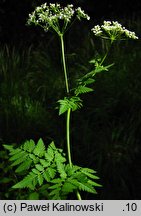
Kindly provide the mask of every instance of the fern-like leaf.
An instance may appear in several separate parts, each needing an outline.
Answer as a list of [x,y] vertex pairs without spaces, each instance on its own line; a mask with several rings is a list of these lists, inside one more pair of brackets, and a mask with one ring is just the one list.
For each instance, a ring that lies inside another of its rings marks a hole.
[[49,194],[50,197],[51,195],[51,199],[54,200],[61,200],[62,198],[60,195],[60,188],[59,188],[52,190]]
[[45,146],[43,140],[40,138],[37,144],[34,149],[33,153],[38,156],[41,157],[45,154]]
[[14,155],[11,155],[13,156],[8,159],[11,161],[13,161],[18,159],[24,156],[26,153],[20,149],[19,148],[17,152],[16,150],[16,154],[14,151]]
[[41,173],[40,175],[39,173],[38,178],[38,182],[40,186],[43,184],[44,179]]
[[51,179],[53,179],[54,178],[56,173],[56,169],[55,169],[51,167],[50,166],[47,170]]
[[61,178],[64,179],[68,176],[67,175],[65,171],[65,165],[58,161],[56,161],[57,169],[59,173]]
[[93,90],[93,89],[88,87],[84,85],[82,85],[78,86],[75,90],[75,95],[78,96],[80,94],[89,93],[87,92],[92,92]]
[[52,180],[51,179],[51,183],[58,184],[62,183],[62,179],[61,178],[57,178]]
[[44,167],[42,165],[38,164],[35,165],[35,166],[37,170],[40,170],[38,171],[43,172],[44,171]]
[[88,183],[95,187],[102,187],[102,185],[95,182],[91,180],[88,180]]
[[49,182],[51,181],[51,178],[49,173],[48,170],[46,170],[43,172],[43,176],[46,181]]
[[31,152],[29,155],[29,158],[31,158],[35,165],[36,164],[39,162],[39,158],[33,154]]
[[44,168],[49,167],[50,166],[50,162],[44,159],[40,159],[39,161]]
[[67,110],[72,109],[72,111],[74,111],[81,108],[82,106],[82,101],[79,97],[75,96],[74,96],[70,98],[66,98],[66,97],[62,100],[58,100],[59,104],[60,102],[59,115],[60,115],[66,112]]
[[72,179],[71,182],[73,184],[80,190],[92,193],[96,194],[97,193],[95,189],[91,186],[91,184],[86,183],[88,182],[80,182],[76,179]]
[[14,171],[18,173],[23,171],[26,170],[27,170],[31,167],[32,161],[29,157],[27,160],[23,161],[23,163]]
[[62,192],[66,194],[70,193],[77,189],[77,186],[71,183],[66,181],[62,187]]
[[84,170],[83,171],[91,173],[98,173],[94,170],[89,168],[80,168]]
[[23,146],[23,148],[24,150],[29,152],[33,152],[33,151],[35,147],[35,143],[31,138],[30,140],[25,142]]
[[[95,179],[99,179],[99,177],[91,173],[93,171],[89,172],[87,169],[83,168],[81,170],[82,173],[90,178]],[[95,172],[94,171],[94,173],[95,173]]]
[[[48,189],[50,190],[49,197],[52,199],[66,199],[67,195],[72,192],[76,190],[81,190],[93,193],[96,193],[95,187],[100,187],[101,185],[93,181],[95,179],[100,179],[94,174],[97,173],[93,170],[88,168],[84,168],[74,165],[70,167],[70,165],[66,163],[66,159],[62,149],[56,148],[54,142],[51,142],[46,149],[42,139],[39,140],[36,146],[33,140],[27,141],[20,147],[16,148],[6,145],[5,148],[9,151],[11,156],[10,161],[12,162],[12,166],[18,166],[15,172],[21,173],[22,171],[29,170],[28,175],[24,177],[21,181],[14,185],[13,188],[28,188],[34,191],[36,187],[43,187],[44,181],[48,183]],[[73,111],[74,101],[77,101],[79,97],[69,98],[69,103]]]
[[3,144],[3,147],[7,150],[11,152],[14,152],[15,150],[13,146],[14,145],[9,145]]
[[35,173],[31,172],[24,178],[24,179],[13,186],[12,188],[24,188],[28,187],[31,188],[32,183],[35,177],[36,179],[37,175]]
[[28,159],[28,153],[27,155],[24,151],[22,155],[20,155],[20,157],[11,164],[11,166],[15,166],[20,164],[26,162],[27,157]]
[[47,161],[51,163],[54,159],[54,150],[56,150],[54,143],[53,141],[48,147],[46,154],[45,152],[45,157]]

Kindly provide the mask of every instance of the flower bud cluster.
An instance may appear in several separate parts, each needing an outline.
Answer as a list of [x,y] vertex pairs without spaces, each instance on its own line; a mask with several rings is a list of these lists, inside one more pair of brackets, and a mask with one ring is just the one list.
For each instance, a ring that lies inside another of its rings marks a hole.
[[[62,8],[59,3],[54,4],[50,3],[49,5],[46,3],[45,3],[35,9],[35,11],[30,14],[29,13],[29,18],[27,24],[31,25],[32,24],[38,25],[40,26],[46,31],[50,28],[54,29],[58,34],[59,34],[63,33],[66,29],[68,25],[72,20],[72,19],[75,15],[80,21],[82,17],[88,20],[91,18],[79,7],[76,9],[74,9],[72,4],[65,6],[67,7]],[[62,22],[61,25],[63,26],[60,26],[60,22]]]
[[97,36],[107,39],[110,39],[112,42],[116,40],[122,40],[127,38],[134,39],[138,39],[138,38],[135,33],[135,32],[130,31],[128,30],[119,23],[116,21],[104,21],[103,25],[97,25],[93,27],[95,28],[92,28],[92,32]]

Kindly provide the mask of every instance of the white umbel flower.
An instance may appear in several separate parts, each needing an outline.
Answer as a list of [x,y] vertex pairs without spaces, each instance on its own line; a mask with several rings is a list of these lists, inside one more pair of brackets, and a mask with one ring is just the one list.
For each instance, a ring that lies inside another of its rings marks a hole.
[[40,6],[36,7],[35,11],[30,14],[29,13],[29,18],[27,24],[31,25],[32,24],[38,25],[42,27],[45,31],[51,28],[57,32],[59,34],[60,34],[64,33],[67,28],[68,24],[71,22],[75,15],[80,21],[83,18],[88,20],[91,18],[79,7],[75,9],[74,8],[72,4],[68,5],[65,7],[64,8],[59,4],[58,3],[54,4],[50,3],[50,4],[45,3]]
[[94,28],[92,28],[92,32],[97,36],[107,39],[110,39],[112,42],[116,40],[123,40],[128,38],[133,39],[138,39],[138,38],[135,33],[135,32],[130,31],[128,30],[119,23],[116,21],[104,21],[102,26],[98,25],[94,26]]

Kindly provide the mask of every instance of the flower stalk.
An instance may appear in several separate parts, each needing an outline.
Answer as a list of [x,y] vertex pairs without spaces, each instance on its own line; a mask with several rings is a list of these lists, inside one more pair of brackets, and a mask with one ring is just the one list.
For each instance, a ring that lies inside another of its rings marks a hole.
[[69,96],[69,89],[68,78],[66,68],[65,54],[64,49],[64,43],[63,34],[60,34],[61,46],[62,59],[64,74],[65,79],[66,91]]
[[[71,113],[71,109],[70,107],[67,111],[66,127],[66,131],[67,143],[67,147],[68,159],[70,167],[72,167],[71,151],[70,144],[70,119]],[[61,44],[62,61],[63,65],[64,77],[65,77],[66,91],[69,96],[70,89],[69,91],[69,88],[68,77],[67,73],[66,64],[65,56],[64,45],[64,41],[63,34],[60,34]],[[77,199],[80,200],[81,200],[81,196],[78,190],[76,192]]]

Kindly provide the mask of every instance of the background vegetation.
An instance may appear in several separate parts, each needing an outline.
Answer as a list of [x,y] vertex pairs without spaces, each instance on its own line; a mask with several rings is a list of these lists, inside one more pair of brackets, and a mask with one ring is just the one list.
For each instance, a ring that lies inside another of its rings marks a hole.
[[[25,191],[13,191],[9,188],[18,181],[12,169],[9,166],[7,152],[3,149],[2,144],[16,143],[18,146],[27,139],[33,138],[36,142],[41,136],[48,143],[53,139],[58,147],[64,147],[65,138],[64,134],[65,128],[63,116],[59,118],[56,101],[64,96],[64,84],[62,80],[63,75],[60,61],[58,53],[60,49],[57,37],[49,33],[47,34],[38,29],[33,29],[25,26],[28,13],[32,11],[37,2],[33,1],[10,1],[14,3],[2,0],[0,10],[1,22],[0,27],[1,31],[0,40],[0,122],[0,182],[1,186],[0,199],[25,199],[34,198],[32,193],[25,195]],[[97,75],[94,93],[84,96],[85,102],[83,109],[76,112],[72,118],[72,123],[73,161],[78,164],[98,170],[103,188],[99,189],[98,194],[94,197],[88,194],[83,194],[83,199],[141,199],[141,188],[140,184],[141,176],[141,97],[141,76],[140,69],[141,49],[140,40],[134,41],[121,42],[112,48],[107,63],[115,62],[115,66],[108,71]],[[135,8],[129,4],[128,10],[124,11],[127,1],[122,1],[122,10],[120,1],[116,2],[117,7],[109,1],[104,1],[100,7],[98,2],[88,1],[78,0],[75,4],[81,6],[91,15],[92,19],[89,25],[85,23],[75,23],[72,28],[66,35],[67,54],[66,55],[72,86],[76,77],[83,73],[90,71],[91,67],[88,61],[107,50],[107,44],[103,41],[95,39],[90,32],[91,27],[105,19],[116,19],[129,29],[135,31],[140,38],[141,32],[141,22],[139,14],[139,6]],[[39,198],[36,192],[36,198],[46,199],[44,187]],[[71,4],[75,1],[67,1]],[[46,2],[40,0],[39,3]]]

